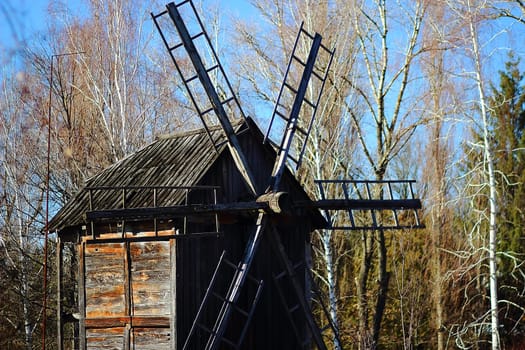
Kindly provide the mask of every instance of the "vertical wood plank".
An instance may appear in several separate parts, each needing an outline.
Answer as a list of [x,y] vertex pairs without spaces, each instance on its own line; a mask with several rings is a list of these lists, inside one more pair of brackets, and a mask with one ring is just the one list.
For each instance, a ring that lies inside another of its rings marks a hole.
[[80,350],[86,350],[86,337],[85,318],[86,314],[85,293],[85,256],[84,252],[85,246],[85,242],[81,242],[78,246],[79,264],[79,274],[78,291],[79,311],[80,315],[79,326],[79,340]]
[[177,317],[176,310],[177,312],[176,303],[176,285],[177,287],[176,278],[177,274],[176,257],[176,239],[170,239],[170,293],[171,291],[170,300],[171,307],[170,324],[170,331],[171,335],[170,340],[170,349],[177,349]]
[[[131,294],[132,296],[131,285],[131,265],[130,246],[130,242],[125,242],[124,267],[124,280],[125,302],[125,315],[131,316],[132,305]],[[130,329],[132,328],[132,324],[127,324],[125,328],[124,339],[124,350],[130,350],[130,340],[131,334]],[[123,233],[124,231],[124,225],[123,227]]]
[[126,324],[124,331],[124,337],[123,342],[124,340],[123,349],[124,350],[130,350],[131,348],[131,343],[133,340],[132,333],[134,333],[130,330],[132,329],[130,324]]
[[62,256],[63,252],[63,244],[61,240],[60,236],[57,235],[56,259],[57,273],[57,350],[63,350],[63,324],[62,313],[63,309],[62,302],[63,299],[62,294],[62,286],[63,264],[63,260]]

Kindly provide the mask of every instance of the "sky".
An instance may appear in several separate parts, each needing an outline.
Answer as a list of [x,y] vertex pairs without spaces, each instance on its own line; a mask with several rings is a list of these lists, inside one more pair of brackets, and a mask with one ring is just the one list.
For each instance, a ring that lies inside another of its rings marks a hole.
[[[7,52],[16,52],[17,42],[19,47],[25,40],[29,40],[36,37],[46,29],[49,20],[48,9],[53,0],[0,0],[0,50]],[[204,0],[204,2],[212,4],[219,3],[231,14],[235,16],[248,15],[253,14],[253,9],[248,0],[230,0],[226,1],[214,0]],[[81,9],[83,0],[67,0],[68,7]],[[163,10],[160,8],[150,10],[154,12]],[[166,0],[167,3],[173,0]],[[199,0],[194,0],[195,3]]]

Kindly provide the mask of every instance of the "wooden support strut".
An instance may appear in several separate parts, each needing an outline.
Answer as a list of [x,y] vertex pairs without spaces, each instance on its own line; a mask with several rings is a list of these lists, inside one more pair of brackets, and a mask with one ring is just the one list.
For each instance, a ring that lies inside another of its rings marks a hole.
[[417,199],[372,200],[368,199],[329,199],[314,201],[304,201],[290,202],[287,194],[283,192],[270,192],[260,196],[256,201],[229,203],[182,205],[178,206],[133,208],[99,210],[89,211],[84,214],[84,221],[105,222],[120,220],[166,218],[196,215],[221,213],[236,214],[247,212],[255,212],[263,211],[278,214],[292,211],[296,208],[303,208],[337,210],[346,210],[350,209],[361,210],[367,210],[371,209],[380,210],[396,210],[417,209],[421,209],[421,201]]

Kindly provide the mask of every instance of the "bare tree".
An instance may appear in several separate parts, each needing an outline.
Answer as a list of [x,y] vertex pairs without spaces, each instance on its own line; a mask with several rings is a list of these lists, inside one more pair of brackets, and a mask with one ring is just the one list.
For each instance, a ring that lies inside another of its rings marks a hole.
[[[348,6],[346,1],[323,2],[317,3],[299,0],[291,1],[284,6],[283,2],[270,0],[260,0],[252,3],[266,23],[260,24],[238,22],[239,35],[237,49],[243,53],[238,74],[241,82],[241,96],[248,96],[256,103],[250,106],[252,110],[269,111],[275,102],[297,31],[302,22],[309,33],[318,32],[323,36],[323,44],[329,47],[336,47],[336,53],[307,146],[302,166],[298,174],[313,197],[319,197],[318,189],[311,180],[323,178],[351,178],[352,162],[351,158],[355,147],[353,129],[349,122],[350,109],[357,114],[355,100],[350,93],[351,87],[346,80],[353,74],[356,48],[352,39],[355,35],[348,17]],[[330,317],[339,332],[344,343],[352,341],[351,325],[343,321],[343,315],[350,307],[349,302],[353,287],[348,282],[347,276],[353,273],[350,260],[351,240],[344,233],[327,230],[319,230],[313,235],[314,247],[314,274],[326,296]],[[299,55],[306,55],[309,47],[299,42]],[[343,345],[334,337],[333,342],[334,349],[341,349]],[[260,112],[255,116],[264,121],[267,116]],[[342,218],[332,217],[335,225]],[[319,57],[323,65],[329,62]],[[262,31],[257,27],[265,27]],[[278,132],[274,137],[280,137]]]
[[[352,19],[360,48],[358,62],[363,68],[362,76],[349,82],[366,109],[365,114],[351,114],[365,160],[377,180],[382,180],[387,174],[389,164],[404,148],[419,125],[424,122],[415,112],[421,108],[422,97],[409,87],[416,81],[415,75],[418,58],[425,49],[421,42],[421,26],[425,16],[426,2],[422,1],[392,5],[384,1],[365,2],[359,1],[349,11],[354,14]],[[381,229],[374,232],[362,232],[362,255],[359,276],[356,281],[358,300],[361,348],[376,348],[379,341],[379,335],[387,297],[390,274],[387,269],[387,250],[385,232]],[[369,283],[374,264],[374,257],[377,257],[377,288],[374,306],[371,305]],[[393,32],[399,33],[402,41],[394,46],[391,36]],[[372,308],[372,326],[370,326],[369,317]]]
[[[26,349],[31,350],[35,344],[34,337],[38,330],[38,322],[43,312],[40,301],[41,257],[41,248],[40,229],[42,225],[42,205],[44,197],[44,189],[41,185],[42,153],[45,134],[42,130],[44,125],[41,116],[43,112],[32,99],[29,88],[32,84],[24,74],[19,73],[18,79],[4,77],[0,99],[1,112],[0,117],[0,188],[1,192],[0,203],[0,256],[3,262],[0,268],[3,277],[1,288],[10,291],[0,312],[1,323],[11,328],[15,334],[13,338],[3,340],[5,345],[13,344],[17,337]],[[22,333],[23,337],[18,337],[18,332]]]
[[493,4],[489,5],[494,12],[494,16],[499,17],[510,18],[525,25],[525,2],[522,0],[501,0],[503,1],[498,1]]
[[[467,73],[469,77],[475,84],[476,97],[474,101],[475,106],[473,109],[478,111],[479,120],[473,121],[480,131],[480,143],[472,142],[472,148],[481,152],[481,161],[467,172],[480,181],[468,181],[467,186],[476,188],[471,198],[479,204],[479,196],[482,196],[487,209],[479,211],[479,216],[471,232],[482,232],[488,229],[488,241],[482,236],[474,236],[479,237],[477,241],[471,241],[471,253],[464,252],[463,257],[474,258],[474,265],[469,265],[468,269],[474,268],[480,271],[485,260],[489,262],[488,285],[490,306],[489,311],[471,323],[472,327],[481,328],[486,324],[490,324],[490,329],[492,349],[500,349],[498,305],[497,264],[496,260],[497,250],[497,204],[498,198],[494,162],[494,150],[492,149],[489,120],[488,99],[485,85],[486,81],[483,64],[484,58],[480,40],[479,28],[488,18],[486,2],[469,1],[449,3],[450,8],[461,22],[466,23],[465,38],[465,46],[472,64],[472,71]],[[486,316],[490,321],[484,322]]]
[[436,349],[441,350],[446,348],[447,294],[445,276],[448,261],[443,255],[445,250],[450,249],[453,220],[453,215],[450,209],[451,184],[454,172],[452,168],[453,161],[451,140],[455,139],[454,127],[456,123],[453,119],[461,95],[454,86],[450,66],[446,56],[449,51],[454,40],[456,30],[455,26],[446,26],[451,16],[444,1],[431,2],[428,9],[429,17],[424,33],[425,41],[431,49],[426,54],[422,64],[429,91],[426,102],[429,122],[428,129],[428,140],[424,163],[423,180],[429,190],[424,196],[427,200],[427,217],[426,221],[429,225],[428,233],[430,237],[429,244],[424,248],[430,252],[429,270],[432,283],[432,291],[431,295],[434,309],[432,315],[434,326],[431,331],[435,336]]

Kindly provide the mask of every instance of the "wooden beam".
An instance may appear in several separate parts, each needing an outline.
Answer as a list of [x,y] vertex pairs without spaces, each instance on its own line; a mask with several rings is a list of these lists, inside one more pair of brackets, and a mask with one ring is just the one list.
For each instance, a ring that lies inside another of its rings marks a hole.
[[[267,201],[251,201],[247,202],[185,205],[164,207],[151,207],[99,210],[89,211],[84,214],[84,220],[89,221],[97,222],[99,223],[126,220],[166,219],[175,217],[194,216],[209,214],[239,214],[248,212],[271,211],[271,204]],[[421,209],[422,205],[420,199],[405,199],[383,200],[369,199],[355,200],[333,199],[326,199],[315,201],[298,201],[291,203],[291,208],[306,208],[323,210],[402,210]]]
[[91,244],[110,243],[135,242],[150,242],[167,241],[173,239],[179,240],[180,239],[190,239],[213,238],[217,238],[222,234],[218,232],[197,232],[199,233],[180,234],[160,236],[147,236],[129,237],[125,237],[99,238],[93,239],[89,236],[90,239],[84,241],[87,245]]
[[93,318],[89,318],[85,320],[86,328],[92,329],[93,328],[103,328],[124,327],[128,324],[133,324],[134,327],[153,327],[166,328],[170,327],[170,317],[162,316],[125,316],[121,317],[115,317]]
[[324,199],[326,200],[293,202],[293,206],[299,208],[307,208],[329,210],[402,210],[421,209],[422,205],[420,199],[393,199],[395,200],[385,199],[381,200],[377,199],[348,200],[342,199]]
[[233,214],[250,211],[256,212],[260,210],[265,210],[269,208],[269,202],[259,202],[252,201],[248,202],[229,203],[215,204],[187,205],[164,207],[149,207],[137,208],[115,209],[87,211],[84,215],[84,220],[89,221],[102,222],[106,221],[147,219],[158,218],[160,219],[165,218],[179,217],[196,215],[222,213],[229,213]]

